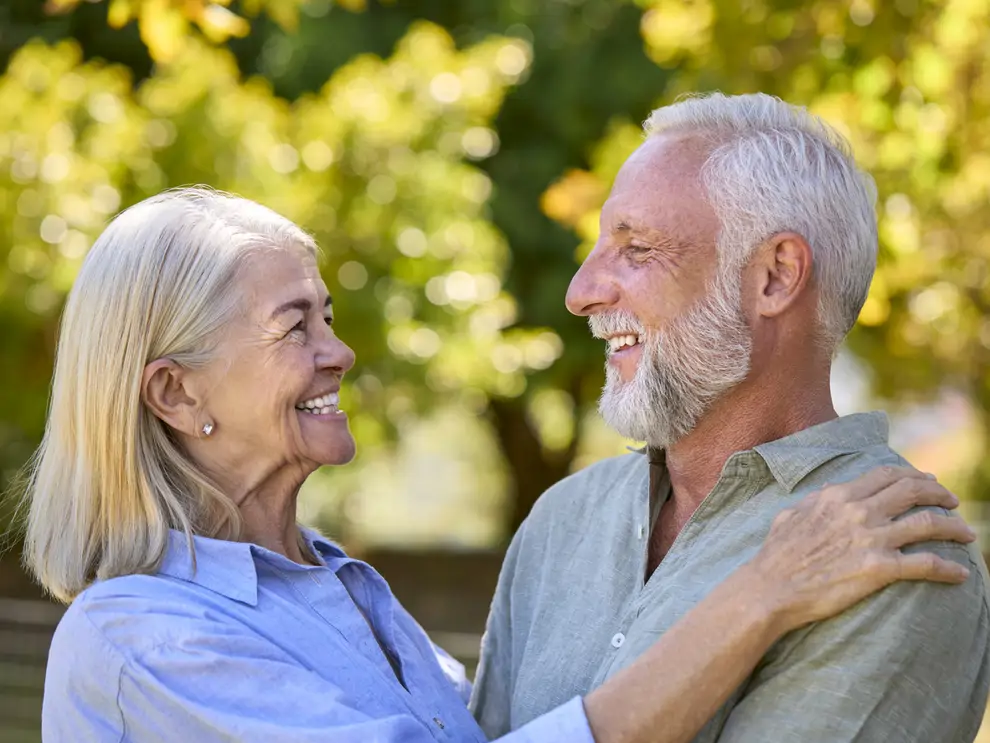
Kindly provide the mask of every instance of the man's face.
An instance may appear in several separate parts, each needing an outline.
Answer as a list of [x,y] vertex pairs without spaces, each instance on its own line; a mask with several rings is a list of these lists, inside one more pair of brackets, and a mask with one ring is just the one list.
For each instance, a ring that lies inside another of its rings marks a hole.
[[601,238],[570,284],[566,304],[573,314],[588,316],[592,332],[609,343],[606,384],[599,406],[606,421],[622,435],[666,448],[690,432],[715,400],[744,379],[748,373],[752,339],[740,306],[740,272],[720,272],[715,247],[719,224],[700,183],[699,171],[707,153],[701,141],[684,136],[663,135],[649,139],[625,163],[601,212]]

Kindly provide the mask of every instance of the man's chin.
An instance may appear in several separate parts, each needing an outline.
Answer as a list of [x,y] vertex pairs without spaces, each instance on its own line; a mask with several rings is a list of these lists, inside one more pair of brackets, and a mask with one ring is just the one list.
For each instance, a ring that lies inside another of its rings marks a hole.
[[[613,430],[624,438],[646,443],[651,448],[666,449],[685,437],[694,427],[695,421],[690,425],[682,425],[680,430],[670,424],[679,416],[637,390],[628,383],[620,387],[607,385],[599,402],[599,412],[604,422]],[[685,416],[680,416],[683,423]]]
[[610,393],[606,390],[599,404],[599,412],[606,424],[621,436],[638,441],[646,441],[652,438],[649,428],[643,414],[643,408],[626,400],[610,399]]

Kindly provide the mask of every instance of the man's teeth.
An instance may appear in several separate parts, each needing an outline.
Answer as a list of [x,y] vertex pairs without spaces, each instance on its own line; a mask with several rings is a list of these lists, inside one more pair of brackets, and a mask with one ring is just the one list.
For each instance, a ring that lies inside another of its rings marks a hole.
[[339,393],[334,392],[308,400],[296,405],[296,408],[302,410],[315,414],[325,415],[338,411],[339,397]]
[[639,335],[622,335],[620,336],[614,336],[608,339],[608,347],[611,352],[616,352],[626,347],[630,347],[639,344]]

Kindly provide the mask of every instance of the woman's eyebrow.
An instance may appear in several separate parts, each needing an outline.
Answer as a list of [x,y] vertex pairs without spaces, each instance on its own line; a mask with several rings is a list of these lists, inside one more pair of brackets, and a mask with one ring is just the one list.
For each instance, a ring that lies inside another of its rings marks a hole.
[[[303,298],[298,298],[286,302],[275,309],[271,315],[270,320],[274,320],[280,315],[291,310],[299,310],[307,314],[312,308],[312,304],[309,299]],[[328,307],[332,305],[332,297],[328,294],[324,302],[324,308]]]
[[276,319],[280,315],[292,310],[299,310],[305,313],[309,312],[312,307],[312,303],[308,299],[302,298],[297,298],[284,303],[274,310],[270,318],[272,320]]

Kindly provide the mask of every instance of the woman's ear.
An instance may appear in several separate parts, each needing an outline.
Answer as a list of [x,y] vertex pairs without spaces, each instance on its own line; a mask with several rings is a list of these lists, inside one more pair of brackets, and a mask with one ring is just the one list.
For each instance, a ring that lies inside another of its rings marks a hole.
[[807,241],[799,234],[791,232],[783,232],[775,235],[759,250],[757,286],[758,290],[756,310],[761,316],[768,317],[778,316],[795,303],[803,294],[813,274],[813,258],[812,251]]
[[197,422],[200,404],[188,388],[188,371],[170,359],[162,358],[146,364],[142,378],[142,399],[156,416],[176,431],[192,436],[199,436],[199,429]]

